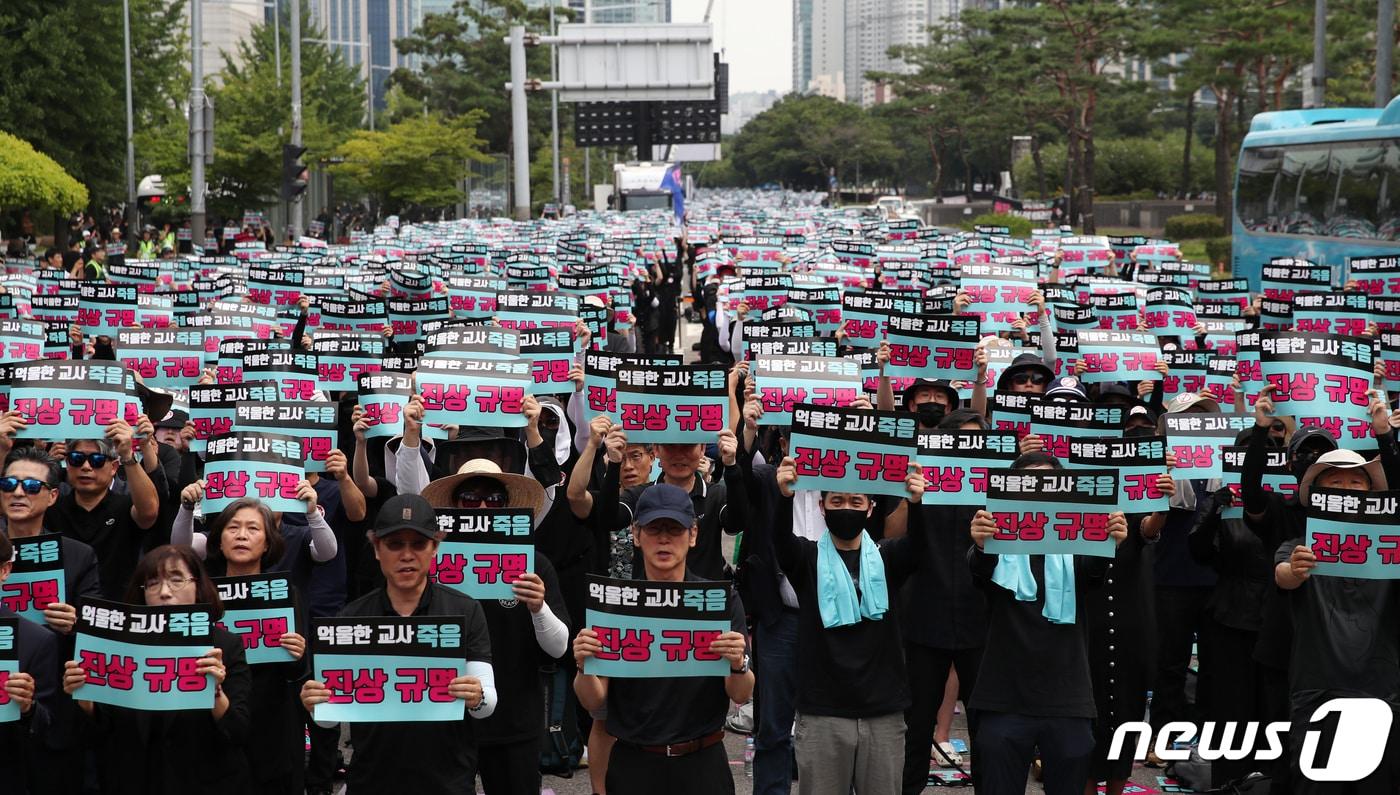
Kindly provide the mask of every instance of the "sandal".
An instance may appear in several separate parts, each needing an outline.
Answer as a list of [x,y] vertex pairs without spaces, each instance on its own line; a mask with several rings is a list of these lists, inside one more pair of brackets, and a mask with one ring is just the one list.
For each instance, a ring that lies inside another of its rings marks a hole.
[[963,757],[957,752],[954,749],[950,742],[946,741],[937,743],[937,752],[932,754],[932,758],[938,763],[940,767],[960,767],[963,763]]

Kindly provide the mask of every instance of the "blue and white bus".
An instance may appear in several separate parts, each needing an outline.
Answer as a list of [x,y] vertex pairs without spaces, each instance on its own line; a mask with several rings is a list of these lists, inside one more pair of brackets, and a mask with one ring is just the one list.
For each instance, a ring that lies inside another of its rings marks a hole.
[[1340,278],[1348,256],[1400,254],[1400,101],[1398,97],[1384,109],[1353,108],[1293,110],[1256,114],[1240,149],[1234,195],[1232,254],[1234,276],[1249,278],[1252,290],[1259,289],[1260,268],[1274,257],[1299,257],[1330,266]]

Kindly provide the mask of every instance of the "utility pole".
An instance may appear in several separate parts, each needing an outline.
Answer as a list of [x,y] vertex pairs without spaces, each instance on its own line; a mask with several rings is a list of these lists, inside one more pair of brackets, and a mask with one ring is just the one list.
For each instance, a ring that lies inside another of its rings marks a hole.
[[205,172],[204,133],[203,129],[205,98],[203,87],[202,17],[202,0],[191,0],[191,32],[192,48],[191,75],[192,81],[189,112],[191,174],[191,220],[192,244],[202,247],[206,238],[205,231]]
[[[556,203],[562,203],[561,196],[561,182],[559,128],[559,121],[558,114],[559,110],[558,89],[550,91],[551,99],[552,146],[552,180],[553,198]],[[553,83],[558,80],[557,67],[557,45],[550,44],[550,51],[551,63],[550,78]],[[554,2],[551,0],[549,13],[550,36],[557,35],[555,20]]]
[[272,4],[274,12],[273,17],[275,53],[275,71],[276,83],[279,89],[282,87],[282,70],[280,56],[280,0],[272,0]]
[[526,68],[525,29],[523,25],[514,25],[509,28],[513,157],[515,191],[514,202],[514,216],[517,221],[529,220],[531,212],[526,93]]
[[1325,46],[1326,40],[1326,0],[1315,0],[1314,31],[1312,88],[1313,92],[1311,107],[1319,108],[1325,106],[1326,66]]
[[1379,108],[1385,107],[1391,99],[1391,83],[1394,42],[1394,11],[1394,0],[1379,0],[1377,30],[1377,50],[1375,106]]
[[[302,114],[301,57],[300,49],[301,43],[300,0],[290,0],[290,19],[291,29],[290,50],[291,72],[291,103],[292,119],[291,144],[296,147],[302,146],[303,121]],[[289,206],[289,225],[291,229],[291,236],[294,240],[299,238],[304,228],[303,219],[303,200],[301,194],[291,198]]]
[[128,232],[124,242],[129,248],[133,240],[139,240],[139,208],[137,200],[134,152],[134,132],[131,57],[131,45],[129,0],[123,0],[123,23],[125,64],[126,146],[127,214]]

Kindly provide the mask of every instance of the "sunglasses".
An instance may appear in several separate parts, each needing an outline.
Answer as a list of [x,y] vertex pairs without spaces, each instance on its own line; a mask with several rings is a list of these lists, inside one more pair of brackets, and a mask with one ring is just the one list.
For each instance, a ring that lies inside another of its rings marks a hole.
[[390,552],[401,552],[405,547],[409,547],[416,552],[422,552],[428,549],[431,542],[428,538],[419,536],[407,541],[402,539],[396,538],[383,542],[383,544]]
[[1036,371],[1023,371],[1012,376],[1011,382],[1016,385],[1022,385],[1031,384],[1039,386],[1044,385],[1048,382],[1048,377],[1043,373]]
[[481,507],[494,508],[502,508],[506,506],[509,500],[508,495],[498,492],[494,492],[483,495],[475,492],[467,491],[456,494],[454,499],[459,508],[477,508]]
[[43,488],[51,488],[46,482],[33,478],[18,478],[10,476],[0,477],[0,492],[11,493],[22,487],[25,493],[29,495],[38,495]]
[[653,538],[658,537],[664,534],[673,538],[679,537],[687,533],[690,528],[674,523],[665,523],[667,524],[641,526],[640,529],[646,535]]
[[113,459],[107,455],[100,453],[86,453],[74,451],[70,451],[67,455],[66,460],[69,467],[76,468],[81,468],[85,462],[89,464],[95,469],[101,467]]

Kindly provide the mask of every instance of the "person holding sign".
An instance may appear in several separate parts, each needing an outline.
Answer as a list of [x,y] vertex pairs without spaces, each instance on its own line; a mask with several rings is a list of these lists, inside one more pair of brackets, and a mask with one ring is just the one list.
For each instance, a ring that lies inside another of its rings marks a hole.
[[[290,663],[253,665],[250,704],[250,720],[259,729],[249,737],[247,751],[250,761],[255,761],[253,779],[258,792],[294,795],[302,791],[303,755],[302,715],[298,712],[296,693],[293,683],[303,675],[306,640],[300,633],[289,631],[269,641],[285,650],[292,658]],[[273,512],[255,498],[241,498],[228,506],[212,521],[209,535],[196,534],[193,539],[196,553],[204,554],[206,548],[209,569],[218,576],[237,577],[260,574],[276,566],[283,558],[285,542]]]
[[[853,787],[859,793],[894,793],[901,788],[906,709],[911,705],[895,596],[926,554],[922,510],[908,510],[907,534],[878,548],[866,529],[875,510],[875,500],[867,494],[821,492],[820,511],[828,530],[816,542],[800,538],[793,533],[793,496],[799,480],[795,458],[785,457],[776,470],[780,498],[771,544],[765,544],[763,524],[748,529],[761,537],[753,548],[772,551],[776,566],[785,572],[798,597],[798,678],[795,747],[799,772],[798,793],[846,793]],[[925,488],[921,467],[911,462],[905,481],[908,504],[917,507]]]
[[[241,639],[216,625],[211,631],[214,647],[194,662],[193,676],[208,678],[215,688],[210,709],[161,711],[98,704],[83,698],[83,689],[94,672],[83,662],[68,660],[64,666],[63,688],[86,714],[100,740],[97,756],[102,791],[128,793],[164,792],[191,789],[206,793],[243,793],[250,790],[250,774],[244,747],[251,729],[249,703],[251,679]],[[192,548],[164,545],[145,555],[136,567],[126,591],[126,603],[153,606],[206,605],[215,620],[223,614],[217,590]],[[109,685],[116,674],[108,674]]]
[[[441,616],[464,620],[466,633],[460,641],[468,674],[455,677],[446,684],[450,695],[465,702],[466,711],[474,720],[491,716],[497,703],[488,630],[481,604],[463,594],[428,580],[441,535],[433,507],[420,495],[397,495],[384,502],[369,533],[386,585],[346,605],[340,615],[351,619],[385,616]],[[447,722],[352,723],[351,738],[355,751],[348,777],[348,793],[410,792],[447,795],[457,795],[472,788],[477,769],[477,748],[472,726],[466,719]],[[314,714],[316,705],[329,703],[334,694],[325,682],[312,678],[301,689],[301,703]]]
[[[9,657],[17,661],[13,670],[0,666],[0,745],[9,761],[3,773],[5,791],[25,795],[42,792],[76,792],[71,776],[59,774],[63,765],[83,769],[64,757],[62,748],[55,748],[51,738],[53,716],[59,707],[58,652],[55,636],[0,603],[0,658]],[[0,535],[0,587],[11,573],[14,547],[5,536]]]
[[[1368,697],[1383,700],[1392,715],[1372,715],[1367,722],[1376,727],[1388,716],[1393,726],[1400,699],[1400,637],[1394,629],[1400,625],[1400,593],[1393,580],[1314,573],[1320,561],[1365,562],[1371,538],[1365,531],[1338,537],[1334,530],[1340,523],[1322,519],[1351,498],[1383,497],[1376,502],[1389,507],[1393,522],[1395,492],[1387,492],[1390,471],[1379,458],[1368,461],[1352,450],[1334,450],[1319,457],[1308,469],[1299,484],[1299,501],[1308,508],[1307,535],[1284,543],[1276,550],[1275,583],[1287,592],[1287,604],[1293,628],[1289,681],[1291,717],[1289,740],[1290,775],[1295,793],[1344,791],[1359,792],[1394,792],[1400,784],[1400,731],[1373,733],[1371,745],[1382,744],[1385,750],[1378,767],[1346,790],[1311,781],[1300,767],[1300,757],[1319,706],[1336,697]],[[1342,519],[1370,530],[1366,515],[1386,510],[1379,506]],[[1351,734],[1353,743],[1366,741]]]
[[[134,430],[125,420],[113,419],[106,427],[106,438],[69,441],[63,459],[71,492],[58,498],[48,522],[55,530],[90,545],[97,556],[104,599],[119,600],[158,520],[165,482],[165,477],[150,477],[160,466],[149,427],[143,445],[143,459],[135,457]],[[111,487],[119,469],[125,475],[128,493],[119,493]],[[142,424],[150,425],[143,415]]]
[[[977,583],[988,593],[989,616],[987,641],[969,709],[977,711],[979,724],[972,755],[977,761],[977,787],[991,793],[1022,792],[1035,751],[1038,747],[1043,768],[1042,782],[1047,795],[1082,795],[1088,780],[1094,743],[1092,724],[1097,715],[1087,652],[1087,616],[1078,599],[1103,583],[1110,557],[1057,554],[994,554],[983,551],[984,544],[999,531],[995,516],[983,509],[971,521],[973,545],[967,559]],[[1020,456],[1012,465],[1012,470],[1060,470],[1060,461],[1042,452]],[[1112,512],[1106,530],[1116,546],[1126,538],[1129,526],[1123,513]]]
[[[710,795],[735,792],[723,744],[724,726],[730,702],[744,703],[751,697],[754,683],[744,633],[744,611],[738,597],[731,597],[730,629],[715,636],[706,651],[728,661],[730,673],[722,678],[701,676],[636,678],[606,677],[585,673],[587,664],[604,650],[598,634],[592,627],[581,628],[572,645],[579,671],[573,683],[581,705],[592,712],[607,707],[607,731],[617,739],[609,758],[606,786],[609,795],[651,795],[659,791],[674,795]],[[657,582],[703,582],[687,566],[688,551],[697,543],[698,521],[690,495],[676,486],[664,483],[652,485],[638,499],[633,530],[634,544],[641,553],[642,580]]]

